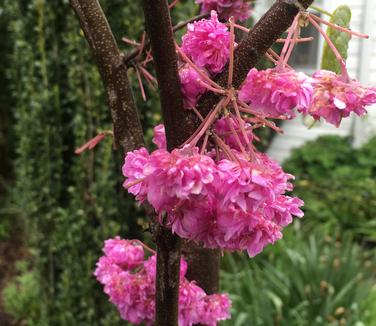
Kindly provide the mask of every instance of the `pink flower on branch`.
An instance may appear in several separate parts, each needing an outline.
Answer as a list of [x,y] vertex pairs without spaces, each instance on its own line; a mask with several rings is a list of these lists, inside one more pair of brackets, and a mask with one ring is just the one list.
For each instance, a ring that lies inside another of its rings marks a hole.
[[337,75],[333,72],[324,70],[320,70],[313,75],[314,94],[312,104],[309,109],[309,113],[314,119],[318,120],[322,117],[328,122],[335,125],[337,127],[339,126],[343,117],[348,117],[353,112],[359,116],[361,116],[367,113],[365,107],[376,103],[376,88],[369,88],[361,86],[360,83],[355,80],[350,80],[347,76]]
[[127,188],[129,192],[135,196],[138,201],[142,203],[146,199],[147,193],[147,189],[145,185],[142,181],[145,179],[144,170],[144,165],[148,162],[150,157],[148,151],[143,147],[139,149],[132,152],[128,152],[126,156],[124,164],[122,168],[123,175],[128,178],[122,185]]
[[254,111],[258,112],[261,116],[266,117],[277,118],[281,116],[286,116],[290,118],[295,117],[294,108],[301,112],[307,112],[312,100],[313,91],[312,80],[304,74],[288,68],[281,68],[276,68],[259,71],[255,68],[250,71],[239,92],[239,99],[250,105]]
[[207,69],[211,73],[218,73],[222,71],[228,60],[230,50],[230,34],[226,25],[219,22],[215,11],[211,11],[211,19],[203,19],[188,25],[188,30],[182,39],[182,50],[198,67]]
[[181,85],[181,91],[183,96],[184,104],[184,108],[188,109],[195,107],[200,97],[206,90],[205,86],[203,86],[203,82],[201,77],[196,70],[195,70],[187,65],[179,70],[180,81]]
[[[294,215],[302,218],[303,214],[299,207],[304,204],[300,199],[287,197],[285,193],[293,188],[290,181],[294,177],[285,173],[280,166],[265,154],[254,152],[251,162],[239,149],[245,151],[246,141],[240,133],[232,139],[224,136],[228,149],[236,160],[222,159],[216,162],[212,157],[198,153],[198,149],[187,145],[182,149],[176,149],[170,153],[162,149],[157,150],[149,155],[139,151],[128,153],[125,161],[124,170],[129,179],[124,183],[139,201],[148,200],[158,214],[167,213],[166,225],[181,237],[195,241],[209,248],[220,248],[230,250],[247,250],[251,257],[258,253],[267,245],[280,239],[282,228],[291,223]],[[226,119],[232,121],[237,129],[238,126],[231,117],[219,121],[219,125],[226,123],[220,128],[227,128]],[[129,163],[129,159],[136,160],[134,165]]]

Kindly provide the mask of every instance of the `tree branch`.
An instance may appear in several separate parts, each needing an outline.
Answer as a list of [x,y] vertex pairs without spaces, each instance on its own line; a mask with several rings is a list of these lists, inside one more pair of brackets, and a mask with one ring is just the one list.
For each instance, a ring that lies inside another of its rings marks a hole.
[[[143,0],[143,5],[146,25],[152,49],[159,87],[163,118],[164,118],[168,150],[171,150],[181,145],[185,140],[187,135],[181,131],[186,124],[193,123],[185,118],[187,118],[184,112],[182,95],[181,93],[174,39],[167,0]],[[156,234],[157,250],[156,319],[155,326],[177,326],[178,322],[179,283],[181,240],[169,230],[163,226],[159,226]]]
[[127,76],[127,69],[122,63],[122,58],[114,37],[104,14],[98,0],[70,0],[71,5],[76,14],[94,57],[95,57],[104,85],[111,112],[114,131],[114,138],[115,146],[124,148],[125,152],[141,147],[144,143],[142,129]]

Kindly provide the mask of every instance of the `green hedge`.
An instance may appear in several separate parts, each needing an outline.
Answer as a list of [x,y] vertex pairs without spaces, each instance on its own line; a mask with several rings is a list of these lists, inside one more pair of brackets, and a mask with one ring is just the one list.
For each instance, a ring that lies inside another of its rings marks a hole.
[[[92,275],[104,239],[118,234],[140,236],[137,220],[143,216],[121,187],[121,156],[113,152],[110,139],[106,140],[94,150],[81,156],[74,156],[74,150],[103,129],[111,129],[109,114],[101,80],[75,16],[66,0],[49,1],[45,0],[22,1],[6,0],[0,4],[1,17],[8,23],[1,28],[6,30],[8,50],[2,58],[6,64],[8,98],[12,105],[5,106],[0,119],[6,116],[14,122],[12,133],[4,133],[5,142],[13,140],[16,157],[13,166],[16,179],[7,181],[9,191],[6,202],[0,203],[0,237],[3,229],[2,238],[26,237],[31,252],[27,267],[19,270],[20,276],[4,290],[5,305],[16,318],[29,325],[111,325],[122,324],[114,307],[108,303],[106,297]],[[118,39],[126,33],[131,37],[137,38],[143,24],[140,5],[132,1],[100,1],[109,16],[112,26]],[[153,107],[154,99],[140,105],[145,127],[149,126],[157,107]],[[14,220],[21,221],[22,230],[14,230]],[[18,288],[24,289],[22,297],[12,297]],[[26,303],[15,307],[16,302]]]
[[294,150],[291,157],[285,164],[285,169],[296,176],[296,185],[294,193],[305,200],[305,217],[302,222],[307,228],[316,227],[345,230],[350,230],[361,240],[374,243],[376,239],[376,138],[372,139],[360,149],[353,149],[350,144],[349,139],[335,136],[324,136],[313,142],[306,143],[302,148]]
[[376,288],[371,288],[374,284],[374,254],[365,251],[354,242],[351,235],[346,235],[341,237],[327,236],[321,232],[315,232],[309,236],[299,229],[286,231],[285,238],[274,246],[270,246],[261,254],[254,259],[250,259],[244,255],[226,255],[223,262],[223,270],[221,274],[221,284],[222,290],[228,292],[233,302],[232,319],[223,325],[236,326],[271,326],[278,325],[282,326],[355,325],[374,325],[376,321],[376,304],[371,299],[376,297]]

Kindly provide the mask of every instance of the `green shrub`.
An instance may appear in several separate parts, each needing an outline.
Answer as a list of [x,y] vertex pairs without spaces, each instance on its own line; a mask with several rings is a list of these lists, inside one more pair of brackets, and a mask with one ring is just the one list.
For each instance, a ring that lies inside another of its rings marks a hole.
[[[17,276],[7,284],[2,293],[4,307],[6,312],[11,315],[16,321],[21,322],[27,325],[42,325],[41,320],[41,307],[39,304],[39,298],[41,294],[41,290],[40,286],[41,282],[38,272],[35,270],[29,270],[27,262],[22,261],[17,264],[20,275]],[[39,321],[39,324],[36,322]]]
[[[13,162],[14,180],[9,188],[7,201],[0,201],[0,236],[10,238],[14,232],[15,216],[20,219],[28,245],[36,251],[32,274],[26,273],[21,280],[26,280],[32,276],[41,281],[38,295],[29,310],[33,310],[23,322],[52,325],[111,325],[124,324],[120,319],[116,310],[110,303],[92,274],[105,238],[117,235],[139,237],[141,232],[137,224],[142,214],[122,189],[121,156],[113,151],[110,138],[103,141],[94,151],[78,156],[73,151],[102,130],[111,129],[110,116],[99,73],[69,2],[65,0],[50,1],[44,0],[5,0],[0,3],[1,22],[0,31],[6,29],[7,40],[6,81],[7,98],[13,105],[6,108],[8,120],[14,121],[11,133],[7,132],[14,146],[16,158]],[[139,38],[143,28],[142,10],[138,3],[128,0],[103,1],[102,3],[118,41],[125,34],[131,38]],[[149,128],[157,108],[155,96],[146,103],[140,102],[140,109],[145,128]],[[0,141],[1,151],[7,142]],[[23,285],[25,292],[33,290]],[[3,19],[8,23],[3,27]],[[8,298],[13,293],[9,289]]]
[[370,142],[358,150],[351,148],[348,139],[335,136],[324,136],[313,142],[308,142],[302,147],[293,151],[292,157],[285,164],[284,169],[296,176],[295,188],[294,193],[305,201],[305,217],[302,222],[308,229],[317,227],[334,229],[349,230],[357,234],[360,238],[370,241],[376,241],[376,159],[376,138],[370,140]]
[[372,325],[376,323],[375,314],[375,306],[370,296],[375,295],[371,288],[373,281],[372,270],[375,266],[371,256],[365,252],[347,236],[342,239],[324,237],[320,234],[306,237],[299,231],[289,232],[285,239],[273,247],[269,247],[264,253],[254,259],[242,256],[234,257],[226,254],[221,280],[222,289],[230,293],[233,303],[233,319],[224,325],[260,325],[264,326],[273,325],[299,326],[314,325]]

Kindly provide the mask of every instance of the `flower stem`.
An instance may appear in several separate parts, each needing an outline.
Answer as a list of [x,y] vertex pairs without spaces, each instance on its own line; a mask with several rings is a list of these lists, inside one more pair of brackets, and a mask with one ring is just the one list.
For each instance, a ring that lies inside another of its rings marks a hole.
[[232,99],[233,107],[238,120],[240,129],[243,136],[246,141],[247,145],[249,151],[252,152],[251,142],[246,132],[243,123],[244,125],[244,121],[241,116],[238,105],[236,99]]
[[294,20],[290,28],[287,36],[286,41],[281,52],[280,59],[278,65],[279,68],[284,68],[285,66],[285,57],[287,52],[290,47],[294,47],[294,45],[292,42],[292,37],[295,33],[296,27],[297,29],[299,19],[301,14],[299,12],[294,19]]
[[135,69],[139,85],[141,92],[142,97],[145,102],[146,100],[146,96],[142,81],[140,73],[138,68],[137,67],[136,65],[135,68]]
[[233,17],[230,17],[229,21],[230,23],[230,45],[229,52],[230,50],[229,65],[228,81],[227,85],[229,89],[230,87],[231,89],[233,80],[234,60],[234,45],[235,41],[234,26],[234,21]]
[[201,76],[204,81],[206,81],[212,86],[219,89],[222,89],[222,87],[209,78],[203,71],[192,62],[180,48],[177,44],[175,44],[177,52],[186,63],[190,66]]
[[312,24],[321,34],[334,54],[337,60],[341,66],[343,76],[349,78],[346,67],[345,62],[338,50],[335,46],[334,44],[329,37],[320,26],[312,17],[311,15],[307,15],[309,20]]
[[367,39],[369,38],[369,35],[353,31],[347,28],[340,26],[336,24],[331,23],[313,14],[309,14],[309,17],[311,17],[319,22],[328,26],[339,31],[352,35],[362,38]]
[[194,147],[209,128],[211,126],[220,110],[224,107],[229,103],[230,99],[229,97],[225,97],[227,98],[222,98],[215,108],[212,111],[209,115],[208,119],[202,123],[198,133],[190,143],[191,146]]
[[334,17],[333,16],[331,13],[320,7],[312,4],[310,7],[310,8],[314,10],[330,17]]

